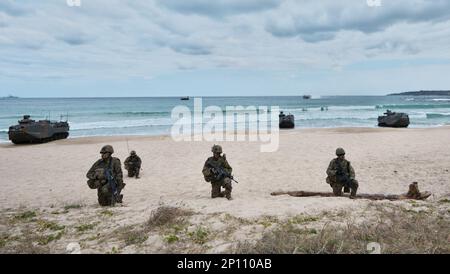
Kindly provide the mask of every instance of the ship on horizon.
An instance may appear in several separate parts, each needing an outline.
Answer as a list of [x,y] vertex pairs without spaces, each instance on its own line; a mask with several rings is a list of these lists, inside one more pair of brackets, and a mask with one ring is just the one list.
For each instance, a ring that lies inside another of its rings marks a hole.
[[19,99],[19,97],[11,95],[7,95],[9,96],[1,97],[0,98],[1,99]]

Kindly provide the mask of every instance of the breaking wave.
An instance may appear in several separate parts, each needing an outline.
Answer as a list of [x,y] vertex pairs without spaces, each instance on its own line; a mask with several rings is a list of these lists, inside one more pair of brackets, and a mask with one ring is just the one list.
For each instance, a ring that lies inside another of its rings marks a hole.
[[95,122],[77,123],[70,123],[71,130],[85,130],[102,129],[125,128],[145,127],[156,126],[168,126],[172,124],[171,118],[165,119],[154,119],[136,120],[102,121]]
[[12,115],[10,116],[0,116],[0,119],[21,119],[24,117],[20,115]]
[[170,112],[162,111],[161,112],[155,111],[157,112],[149,111],[143,111],[135,112],[131,111],[128,111],[124,112],[110,112],[104,113],[108,115],[121,116],[161,116],[170,115]]
[[450,104],[409,104],[411,105],[404,104],[406,105],[398,104],[388,104],[386,105],[377,105],[376,104],[375,109],[423,109],[442,108],[450,108]]
[[306,110],[307,111],[321,111],[322,107],[329,111],[332,110],[342,111],[357,110],[372,110],[375,108],[374,107],[370,105],[354,106],[337,106],[323,105],[325,106],[320,106],[308,107],[306,106],[301,108],[283,109],[279,109],[286,113],[290,111],[291,112],[301,112]]
[[341,121],[368,121],[377,120],[377,117],[362,118],[352,117],[339,117],[321,118],[305,117],[301,117],[297,119],[294,120],[299,121],[334,121],[332,120]]
[[442,118],[450,118],[450,113],[427,113],[426,116],[427,119]]

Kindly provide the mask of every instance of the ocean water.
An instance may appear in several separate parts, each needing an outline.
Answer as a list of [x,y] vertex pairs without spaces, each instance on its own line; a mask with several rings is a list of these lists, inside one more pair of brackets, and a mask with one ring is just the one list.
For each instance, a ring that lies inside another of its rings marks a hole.
[[[8,140],[7,134],[9,126],[15,124],[25,114],[30,114],[34,120],[49,118],[53,120],[59,120],[61,115],[67,115],[71,128],[70,137],[93,136],[126,135],[160,135],[169,134],[171,127],[174,122],[171,117],[172,109],[177,106],[184,105],[193,110],[194,100],[182,101],[176,97],[168,97],[162,98],[54,98],[48,99],[40,98],[0,99],[0,141],[4,142]],[[405,112],[409,115],[411,123],[410,127],[434,127],[446,125],[450,125],[450,97],[439,96],[329,96],[305,100],[301,96],[291,97],[202,97],[203,108],[210,106],[219,106],[225,110],[225,106],[277,106],[287,114],[291,113],[295,115],[296,123],[296,128],[363,127],[377,127],[377,117],[388,109],[398,112]]]

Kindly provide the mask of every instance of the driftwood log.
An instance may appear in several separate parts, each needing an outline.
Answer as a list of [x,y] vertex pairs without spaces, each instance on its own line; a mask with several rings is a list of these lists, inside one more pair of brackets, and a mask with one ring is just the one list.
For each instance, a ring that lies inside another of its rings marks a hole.
[[[419,190],[417,181],[409,185],[409,191],[405,194],[395,195],[373,194],[357,194],[355,199],[359,199],[382,200],[403,200],[407,199],[420,200],[424,200],[431,196],[431,193],[426,191],[421,193]],[[288,195],[296,197],[311,197],[315,196],[324,197],[335,197],[334,193],[324,192],[320,192],[298,191],[289,191],[285,192],[274,192],[270,194],[274,196],[283,195]],[[342,196],[348,196],[347,194]]]

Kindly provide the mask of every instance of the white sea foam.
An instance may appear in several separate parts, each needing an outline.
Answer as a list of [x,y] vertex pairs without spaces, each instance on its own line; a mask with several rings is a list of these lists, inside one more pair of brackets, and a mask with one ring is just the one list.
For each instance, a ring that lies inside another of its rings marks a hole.
[[124,128],[142,127],[149,126],[167,126],[172,125],[171,118],[153,118],[151,119],[125,120],[105,121],[88,122],[80,123],[76,122],[70,123],[70,128],[73,130],[84,130],[101,129]]

